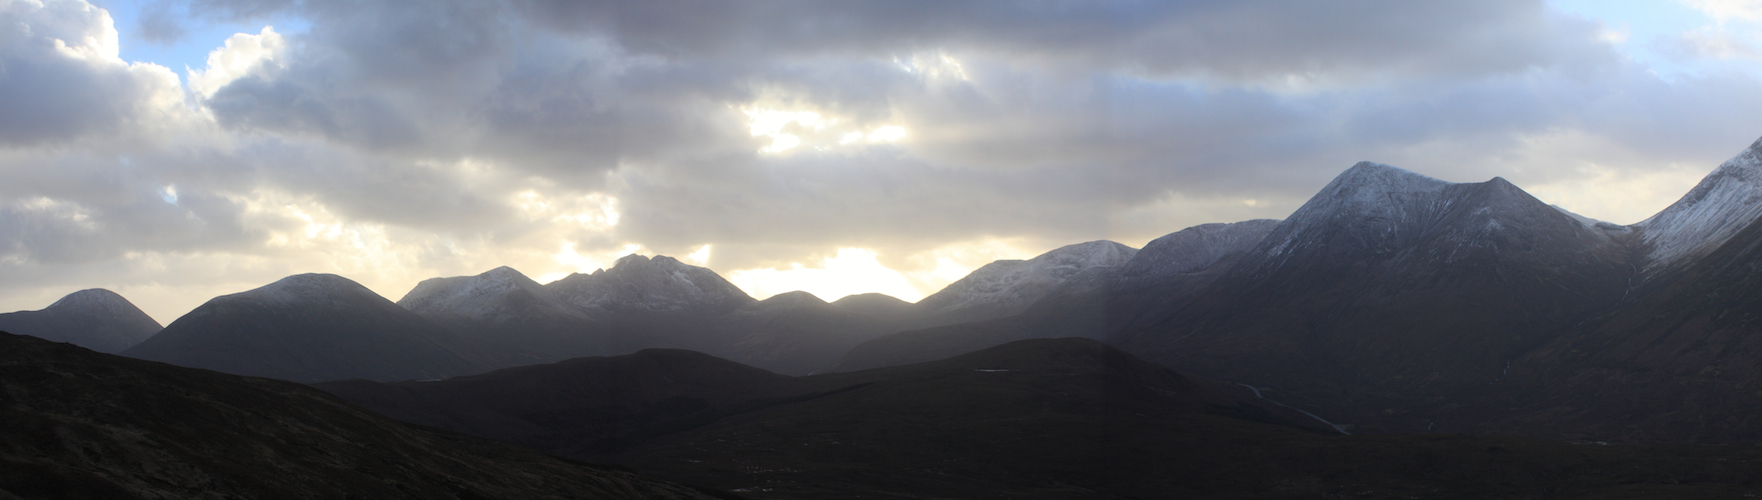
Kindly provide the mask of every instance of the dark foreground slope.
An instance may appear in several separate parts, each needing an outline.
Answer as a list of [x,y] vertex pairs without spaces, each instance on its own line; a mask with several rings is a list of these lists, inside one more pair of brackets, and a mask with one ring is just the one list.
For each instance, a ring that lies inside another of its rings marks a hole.
[[[378,409],[371,397],[395,396],[405,404],[564,429],[563,415],[599,418],[576,426],[623,429],[618,446],[577,450],[577,456],[620,461],[646,473],[764,498],[1702,498],[1762,493],[1753,473],[1762,462],[1756,447],[1627,447],[1453,435],[1342,436],[1300,413],[1271,404],[1243,387],[1193,378],[1153,365],[1095,341],[1069,338],[1020,341],[946,360],[848,373],[785,378],[685,351],[655,350],[634,355],[574,361],[430,383],[326,383],[319,386]],[[561,439],[536,446],[564,446],[566,433]]]
[[398,423],[344,403],[319,391],[293,383],[228,375],[94,353],[78,347],[0,333],[0,498],[424,498],[713,498],[697,489],[649,480],[629,472],[558,459],[532,451],[476,438]]

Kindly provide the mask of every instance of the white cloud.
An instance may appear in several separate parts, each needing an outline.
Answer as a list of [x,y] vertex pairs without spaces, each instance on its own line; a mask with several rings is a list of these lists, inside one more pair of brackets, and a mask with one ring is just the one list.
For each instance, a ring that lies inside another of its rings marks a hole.
[[1721,23],[1736,20],[1762,24],[1762,1],[1752,0],[1679,0],[1685,4],[1702,11]]
[[239,78],[256,73],[271,72],[277,68],[288,47],[288,41],[270,26],[265,26],[258,34],[238,33],[228,38],[223,46],[212,51],[208,55],[206,68],[201,70],[188,69],[190,90],[203,98],[212,97],[216,91]]

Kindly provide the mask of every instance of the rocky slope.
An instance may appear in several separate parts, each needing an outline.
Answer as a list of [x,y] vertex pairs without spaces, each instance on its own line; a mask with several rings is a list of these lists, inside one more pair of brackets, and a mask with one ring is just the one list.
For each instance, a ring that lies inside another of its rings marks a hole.
[[161,330],[161,325],[118,294],[105,289],[86,289],[69,294],[42,310],[0,314],[0,330],[61,342],[67,342],[103,353],[116,353],[135,345]]

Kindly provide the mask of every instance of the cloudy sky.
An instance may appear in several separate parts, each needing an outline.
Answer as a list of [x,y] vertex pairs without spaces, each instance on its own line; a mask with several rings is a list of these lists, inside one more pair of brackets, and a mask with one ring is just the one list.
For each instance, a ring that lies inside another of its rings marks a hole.
[[1545,201],[1609,222],[1637,223],[1678,197],[1706,173],[1762,136],[1762,0],[1385,2],[1133,1],[922,2],[459,0],[0,0],[0,311],[38,309],[75,290],[100,286],[122,293],[165,324],[212,296],[247,290],[298,272],[340,273],[396,300],[422,279],[511,266],[542,282],[604,266],[628,252],[669,255],[712,268],[757,297],[803,288],[826,299],[875,290],[913,301],[993,259],[1028,257],[1068,243],[1108,238],[1132,246],[1194,224],[1284,217],[1339,172],[1360,160],[1378,161],[1458,183],[1505,177]]

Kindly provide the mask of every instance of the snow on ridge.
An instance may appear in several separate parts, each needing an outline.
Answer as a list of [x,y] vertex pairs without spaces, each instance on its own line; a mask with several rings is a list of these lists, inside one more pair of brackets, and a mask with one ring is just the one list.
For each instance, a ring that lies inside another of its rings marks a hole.
[[289,276],[259,288],[244,292],[222,296],[215,300],[247,300],[270,305],[289,306],[347,296],[368,296],[385,300],[365,287],[351,280],[334,274],[308,273]]
[[[1285,255],[1311,239],[1310,232],[1328,227],[1332,222],[1348,218],[1358,218],[1389,226],[1401,225],[1414,218],[1431,205],[1449,202],[1436,195],[1446,188],[1455,184],[1392,166],[1370,162],[1359,162],[1338,176],[1290,216],[1261,243],[1262,255],[1275,258]],[[1275,268],[1283,264],[1283,258],[1265,264]],[[1385,234],[1392,231],[1392,227],[1384,228]]]
[[65,296],[48,306],[45,310],[53,309],[58,310],[63,309],[74,311],[108,312],[113,313],[117,312],[138,311],[137,307],[120,295],[106,289],[94,288],[74,292]]
[[1642,231],[1642,240],[1652,246],[1644,272],[1650,273],[1706,254],[1717,248],[1745,227],[1762,217],[1762,138],[1744,151],[1722,164],[1680,199],[1654,216],[1634,225]]
[[948,312],[985,307],[1014,307],[1025,306],[1049,293],[1084,270],[1100,267],[1118,267],[1126,265],[1139,250],[1107,240],[1098,240],[1061,247],[1027,260],[998,260],[984,266],[918,303],[931,307],[934,312]]
[[600,269],[591,274],[574,274],[544,286],[570,305],[585,312],[612,310],[681,310],[707,308],[712,309],[754,301],[749,296],[712,270],[686,264],[668,256],[657,255],[652,258],[632,253],[619,259],[610,270]]
[[1194,226],[1152,240],[1127,263],[1121,273],[1122,279],[1129,280],[1151,279],[1155,276],[1193,272],[1211,265],[1229,254],[1251,250],[1263,240],[1281,221],[1272,219],[1256,219],[1233,223],[1211,223]]
[[397,303],[406,309],[419,313],[456,315],[481,320],[499,319],[507,314],[504,301],[507,295],[517,290],[524,290],[538,300],[554,304],[557,308],[566,309],[560,300],[553,296],[541,286],[518,271],[506,266],[501,266],[478,275],[427,279],[421,282],[401,299]]

